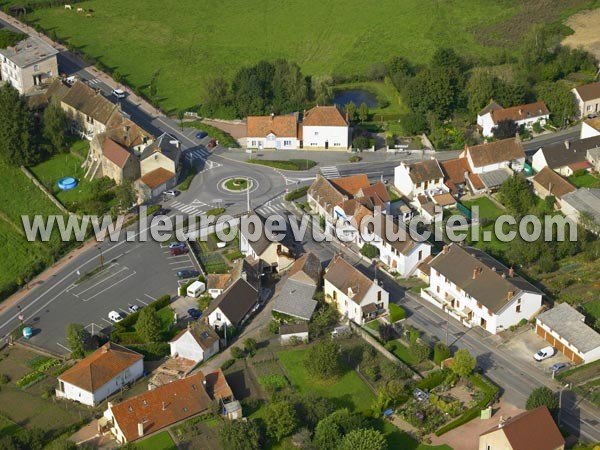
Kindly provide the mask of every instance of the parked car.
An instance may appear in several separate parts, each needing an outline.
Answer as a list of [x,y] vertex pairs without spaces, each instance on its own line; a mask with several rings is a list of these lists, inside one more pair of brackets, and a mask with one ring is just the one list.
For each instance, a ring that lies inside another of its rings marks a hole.
[[191,308],[187,310],[188,315],[193,319],[196,320],[201,317],[202,313],[203,312],[195,308]]
[[188,253],[189,252],[188,248],[184,247],[176,247],[171,249],[171,255],[174,256],[184,255]]
[[112,91],[112,95],[119,99],[122,99],[126,97],[126,92],[121,89],[115,89]]
[[170,242],[168,246],[170,248],[168,249],[182,248],[186,248],[186,244],[182,242],[176,241],[172,241],[174,242]]
[[131,313],[135,313],[139,311],[141,308],[137,305],[130,305],[129,304],[128,309]]
[[588,114],[587,117],[589,119],[593,119],[599,116],[595,113],[590,113],[592,114]]
[[538,361],[542,361],[551,357],[555,354],[555,350],[552,346],[548,346],[543,348],[536,353],[534,355],[534,359]]
[[209,148],[213,148],[217,146],[217,141],[214,139],[212,139],[208,142],[207,147]]
[[124,319],[123,318],[120,313],[117,313],[119,312],[112,310],[114,311],[110,311],[108,315],[109,320],[116,323],[117,323]]
[[177,276],[182,279],[187,278],[192,278],[197,277],[201,274],[197,271],[191,270],[182,270],[177,272]]
[[208,133],[204,131],[198,131],[195,136],[198,139],[202,139],[209,135],[208,134]]
[[550,371],[555,373],[569,366],[569,363],[565,362],[554,363],[550,368]]
[[162,208],[160,209],[159,209],[153,213],[153,216],[157,216],[166,215],[170,212],[170,209],[166,208]]
[[168,190],[163,192],[163,196],[165,197],[169,197],[170,198],[178,196],[180,193],[180,191],[176,190]]

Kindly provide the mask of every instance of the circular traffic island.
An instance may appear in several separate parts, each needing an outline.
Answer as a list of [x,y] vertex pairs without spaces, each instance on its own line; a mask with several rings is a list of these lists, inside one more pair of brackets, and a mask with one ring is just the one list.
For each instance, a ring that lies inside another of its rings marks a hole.
[[224,187],[231,191],[244,191],[248,189],[252,184],[248,179],[244,178],[230,178],[224,182]]

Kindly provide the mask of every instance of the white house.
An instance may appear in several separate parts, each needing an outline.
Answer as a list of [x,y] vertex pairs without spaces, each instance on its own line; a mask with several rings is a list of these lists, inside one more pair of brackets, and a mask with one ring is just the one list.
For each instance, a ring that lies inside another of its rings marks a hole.
[[275,235],[280,233],[280,231],[274,232],[269,223],[256,213],[253,213],[246,217],[248,220],[248,227],[242,227],[239,241],[241,253],[246,257],[261,261],[264,266],[270,266],[280,271],[288,267],[295,261],[289,248],[280,240],[275,240]]
[[543,127],[549,119],[549,112],[544,102],[540,101],[534,103],[516,106],[508,108],[504,108],[492,99],[489,104],[477,114],[477,124],[481,128],[483,137],[489,137],[493,136],[493,128],[497,126],[499,122],[507,120],[512,120],[519,126],[523,125],[530,130],[534,123],[538,123]]
[[56,397],[76,401],[89,406],[95,406],[115,392],[119,391],[122,387],[130,384],[142,376],[144,372],[143,363],[143,355],[113,343],[108,342],[93,353],[73,366],[58,377],[59,386],[56,390]]
[[324,281],[325,300],[334,304],[341,315],[359,324],[388,312],[389,294],[382,287],[377,279],[371,280],[346,261],[341,255],[336,255],[325,270]]
[[581,169],[591,169],[592,165],[587,159],[588,150],[594,149],[600,146],[600,135],[583,139],[573,140],[567,140],[542,147],[532,156],[532,166],[536,172],[540,172],[544,167],[548,167],[560,174],[562,176],[568,176],[572,175],[574,171]]
[[205,324],[199,322],[195,322],[180,332],[170,343],[171,356],[188,359],[198,363],[199,362],[207,360],[219,351],[219,339],[214,330]]
[[225,326],[232,327],[237,327],[244,323],[258,304],[258,290],[243,278],[239,278],[212,303],[205,316],[205,321],[211,326],[216,329],[220,329]]
[[588,115],[596,114],[600,114],[600,82],[595,82],[575,87],[571,91],[575,97],[578,108],[578,118],[583,118]]
[[14,87],[21,95],[31,91],[41,85],[48,84],[53,78],[58,77],[57,50],[39,38],[30,36],[19,42],[15,46],[4,49],[0,48],[0,80],[5,81]]
[[482,174],[508,168],[518,171],[522,170],[525,159],[525,154],[524,149],[519,139],[515,138],[509,138],[479,145],[469,147],[461,154],[461,158],[467,158],[472,173],[477,174]]
[[580,134],[580,139],[585,139],[591,137],[600,136],[600,117],[597,118],[586,120],[582,123],[582,126]]
[[592,328],[585,324],[585,316],[565,302],[557,305],[553,308],[539,315],[536,320],[536,333],[561,352],[574,363],[589,363],[600,359],[600,335]]
[[309,149],[342,150],[347,150],[350,145],[350,129],[348,121],[342,114],[336,106],[317,106],[304,113],[302,125],[302,148]]
[[275,149],[279,150],[286,149],[297,149],[301,146],[298,137],[298,123],[297,114],[292,115],[276,116],[277,115],[265,116],[248,116],[246,122],[246,147],[254,149]]
[[515,273],[487,254],[479,250],[452,243],[430,261],[430,280],[429,287],[421,292],[422,297],[459,320],[468,327],[479,326],[491,333],[495,334],[517,324],[523,319],[530,320],[542,306],[542,293],[536,288]]
[[403,162],[394,169],[394,186],[404,195],[411,200],[416,196],[423,195],[431,191],[447,192],[448,191],[444,183],[444,174],[437,159],[433,159],[411,164]]

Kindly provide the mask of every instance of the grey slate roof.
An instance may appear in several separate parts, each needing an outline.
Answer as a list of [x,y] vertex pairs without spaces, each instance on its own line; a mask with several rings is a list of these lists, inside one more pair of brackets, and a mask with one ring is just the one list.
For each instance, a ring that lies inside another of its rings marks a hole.
[[161,136],[145,148],[141,155],[141,159],[145,159],[147,158],[156,152],[159,152],[175,162],[179,157],[180,151],[177,143],[177,139],[167,133],[163,133]]
[[288,278],[283,284],[273,307],[273,311],[279,312],[285,314],[305,320],[310,320],[317,305],[317,301],[313,300],[313,296],[316,290],[316,285],[307,284]]
[[565,340],[578,349],[581,353],[586,353],[600,347],[600,334],[584,323],[585,316],[566,303],[562,303],[539,315],[537,319],[560,335]]
[[282,324],[280,327],[280,335],[292,334],[299,333],[308,333],[308,324],[305,322],[301,323],[295,324]]
[[555,169],[579,162],[586,161],[587,151],[600,146],[600,136],[596,136],[588,138],[569,141],[567,149],[565,143],[561,142],[542,147],[540,149],[543,154],[547,164],[550,168]]
[[580,213],[585,212],[589,213],[597,224],[600,225],[600,189],[594,188],[580,188],[575,191],[567,194],[562,197],[562,201],[567,203]]
[[[538,289],[515,273],[511,277],[507,268],[494,258],[478,249],[451,244],[446,253],[440,253],[431,261],[430,267],[446,277],[458,287],[492,311],[497,313],[510,301],[508,293],[512,292],[515,297],[522,291],[541,293]],[[476,269],[481,270],[473,280],[473,274]]]
[[209,311],[207,315],[218,307],[231,323],[237,325],[241,322],[258,300],[258,291],[244,279],[240,278],[218,297]]
[[44,41],[36,37],[30,36],[16,44],[15,46],[4,49],[0,49],[0,53],[19,67],[24,68],[44,60],[50,57],[58,54],[58,51]]
[[486,188],[495,188],[501,186],[507,179],[511,177],[513,173],[510,169],[506,168],[499,169],[479,174],[479,176]]

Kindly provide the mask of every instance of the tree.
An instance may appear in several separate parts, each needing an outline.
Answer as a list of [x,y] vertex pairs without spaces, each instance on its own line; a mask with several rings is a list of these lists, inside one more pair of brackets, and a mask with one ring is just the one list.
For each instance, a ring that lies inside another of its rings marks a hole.
[[429,346],[422,342],[417,341],[410,344],[409,352],[413,358],[419,362],[423,361],[429,357],[431,350]]
[[370,141],[368,137],[366,136],[358,136],[353,139],[352,144],[355,148],[362,150],[369,148]]
[[378,248],[373,245],[369,243],[367,243],[360,249],[360,253],[364,256],[368,258],[374,258],[378,256],[379,252]]
[[317,425],[319,421],[323,419],[335,411],[335,404],[328,398],[318,396],[311,392],[307,392],[307,393],[299,395],[295,403],[296,403],[297,417],[301,417],[303,422],[312,429]]
[[428,127],[426,119],[424,115],[420,113],[411,113],[413,112],[401,116],[400,121],[405,132],[409,135],[417,135],[422,133],[426,131]]
[[412,111],[423,115],[430,112],[439,118],[444,119],[448,117],[452,111],[455,105],[456,92],[449,74],[441,70],[432,71],[426,68],[419,71],[416,76],[408,80],[405,84],[402,94]]
[[84,355],[84,349],[82,340],[85,334],[85,330],[84,326],[80,324],[73,323],[66,326],[66,334],[67,344],[71,352],[71,358],[82,358]]
[[137,200],[137,196],[131,182],[126,181],[116,187],[115,191],[115,195],[118,202],[121,207],[126,210],[130,208]]
[[244,353],[243,353],[242,349],[236,346],[232,346],[230,349],[231,356],[234,358],[239,359],[244,357]]
[[541,386],[534,389],[530,394],[526,402],[526,409],[531,410],[541,406],[547,406],[549,410],[553,413],[558,411],[559,402],[556,394],[549,388],[545,386]]
[[14,165],[32,165],[38,162],[41,156],[38,150],[37,140],[38,136],[36,132],[36,122],[32,112],[29,109],[25,101],[11,85],[7,84],[0,88],[0,158],[9,164]]
[[410,62],[405,58],[401,56],[394,57],[388,62],[387,67],[388,75],[394,85],[399,91],[402,90],[404,84],[408,78],[414,76],[414,68]]
[[243,343],[245,352],[251,355],[254,355],[256,351],[257,347],[257,341],[252,338],[248,338],[243,341]]
[[161,335],[161,321],[155,309],[151,307],[143,308],[139,314],[136,324],[136,330],[139,336],[146,342],[154,342],[158,341]]
[[466,83],[465,92],[467,99],[467,107],[470,113],[474,115],[487,105],[494,96],[497,82],[496,77],[488,72],[478,70],[474,72]]
[[452,371],[462,378],[467,378],[473,371],[475,367],[476,363],[476,358],[470,355],[469,351],[466,349],[459,349],[455,354],[452,362],[451,369]]
[[496,126],[492,128],[492,132],[494,137],[499,140],[511,138],[515,138],[517,133],[518,127],[515,121],[510,119],[500,120]]
[[358,112],[359,119],[361,123],[364,123],[367,119],[368,121],[369,113],[369,108],[367,104],[363,102],[360,106]]
[[222,112],[224,108],[229,108],[231,105],[230,84],[221,76],[208,78],[205,83],[200,98],[202,105],[202,110],[209,116],[216,116]]
[[268,404],[264,418],[268,435],[278,441],[287,436],[293,433],[298,425],[298,421],[296,415],[293,405],[287,401],[280,401]]
[[387,342],[393,338],[395,334],[395,330],[392,324],[380,323],[378,330],[381,341],[386,342]]
[[62,152],[66,150],[67,135],[66,137],[68,122],[66,114],[62,108],[58,105],[52,103],[44,110],[43,121],[43,136],[51,143],[52,147],[55,152]]
[[359,415],[351,413],[347,408],[343,408],[336,411],[320,421],[315,429],[314,442],[320,450],[335,450],[339,444],[342,437],[353,430],[364,427],[364,419]]
[[545,82],[538,84],[535,88],[538,98],[544,101],[551,113],[550,118],[553,123],[560,127],[566,126],[572,118],[576,116],[578,111],[574,95],[566,81],[562,80],[554,82]]
[[351,431],[343,437],[338,448],[340,450],[386,450],[388,447],[385,437],[380,431],[368,428],[362,428]]
[[229,421],[225,421],[219,432],[219,439],[222,448],[230,450],[260,450],[260,434],[259,429],[254,421],[230,420]]
[[522,177],[518,175],[514,175],[503,183],[499,190],[499,201],[512,213],[520,217],[527,214],[531,209],[535,203],[535,198],[526,180]]
[[319,378],[325,379],[335,377],[342,371],[342,367],[340,355],[340,349],[337,343],[331,340],[320,342],[309,348],[305,356],[304,364],[307,370],[313,375]]
[[351,100],[350,102],[346,104],[345,109],[346,112],[350,121],[351,121],[355,120],[357,112],[357,108],[355,103]]
[[434,348],[434,355],[433,359],[435,363],[435,364],[439,366],[444,360],[448,358],[451,354],[450,350],[446,344],[442,343],[437,343]]

